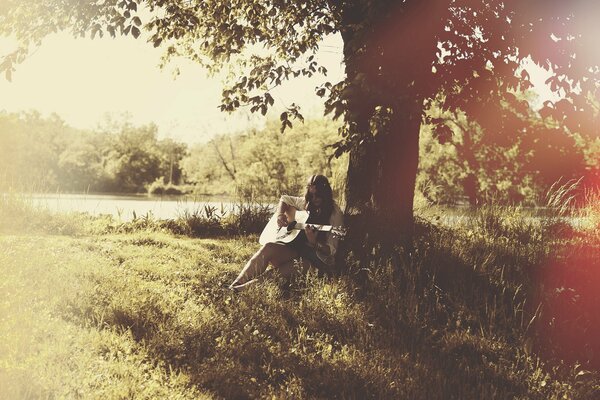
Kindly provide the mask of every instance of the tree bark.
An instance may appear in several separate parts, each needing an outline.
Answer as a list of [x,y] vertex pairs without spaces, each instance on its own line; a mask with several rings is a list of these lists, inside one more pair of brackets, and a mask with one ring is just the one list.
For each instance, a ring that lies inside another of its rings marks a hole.
[[400,113],[394,113],[388,133],[378,140],[379,178],[373,194],[378,228],[379,240],[382,244],[403,243],[411,239],[413,231],[413,209],[415,188],[419,157],[419,133],[421,121],[422,104],[404,104]]
[[[362,141],[353,144],[350,153],[346,189],[346,215],[351,234],[349,245],[355,253],[361,253],[365,259],[375,245],[390,248],[395,244],[411,242],[413,230],[413,205],[419,154],[419,132],[422,116],[424,99],[434,94],[428,86],[431,76],[431,67],[437,48],[435,29],[442,29],[440,13],[448,11],[430,2],[410,1],[401,3],[393,2],[380,2],[380,10],[370,10],[372,26],[365,22],[365,11],[360,6],[348,7],[343,14],[342,26],[349,27],[342,32],[346,70],[347,94],[344,99],[347,103],[346,123]],[[414,26],[416,21],[430,20],[434,28]]]
[[457,122],[458,118],[455,112],[453,122],[461,132],[462,142],[455,145],[459,161],[460,160],[464,160],[467,164],[468,169],[467,174],[462,181],[463,189],[468,198],[470,205],[474,207],[478,204],[480,196],[479,191],[479,186],[476,172],[479,168],[479,164],[475,155],[475,144],[472,137],[473,133],[469,129],[469,125],[464,126],[463,124]]

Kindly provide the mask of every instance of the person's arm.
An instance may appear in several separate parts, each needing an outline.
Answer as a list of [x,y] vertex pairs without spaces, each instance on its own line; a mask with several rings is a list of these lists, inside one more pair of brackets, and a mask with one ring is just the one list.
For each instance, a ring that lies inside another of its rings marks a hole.
[[290,216],[289,213],[291,206],[284,202],[281,198],[277,207],[277,222],[279,227],[286,226],[288,225],[288,220]]
[[276,212],[278,216],[277,221],[279,226],[287,226],[288,222],[294,219],[296,210],[305,210],[305,202],[304,198],[294,196],[282,195],[278,204]]

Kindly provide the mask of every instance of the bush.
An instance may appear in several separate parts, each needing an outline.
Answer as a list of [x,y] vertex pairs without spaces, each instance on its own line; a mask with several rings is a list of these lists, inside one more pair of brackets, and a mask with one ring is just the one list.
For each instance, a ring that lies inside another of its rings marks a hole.
[[184,186],[179,186],[171,184],[172,183],[166,184],[164,183],[163,178],[159,178],[150,185],[147,190],[148,194],[155,195],[180,195],[184,194],[188,192],[188,188]]

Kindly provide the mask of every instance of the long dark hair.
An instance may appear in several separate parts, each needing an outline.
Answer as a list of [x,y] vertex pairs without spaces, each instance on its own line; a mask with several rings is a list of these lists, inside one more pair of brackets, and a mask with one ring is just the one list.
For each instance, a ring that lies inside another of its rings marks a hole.
[[[306,208],[310,212],[309,222],[317,224],[328,224],[331,215],[333,211],[334,205],[332,189],[327,178],[323,175],[312,175],[308,180],[305,194]],[[315,186],[316,191],[315,196],[322,199],[321,205],[318,207],[311,203],[312,197],[309,190],[311,186]]]

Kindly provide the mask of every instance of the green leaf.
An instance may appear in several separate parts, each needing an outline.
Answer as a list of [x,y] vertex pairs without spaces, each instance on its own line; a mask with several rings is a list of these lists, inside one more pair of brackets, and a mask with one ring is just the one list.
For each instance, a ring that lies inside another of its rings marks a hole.
[[280,119],[281,121],[285,121],[288,120],[288,116],[287,112],[283,112],[282,114],[281,112]]
[[265,99],[267,104],[272,105],[274,104],[274,100],[272,96],[268,93],[265,94]]
[[131,30],[132,34],[136,39],[138,38],[140,34],[140,30],[136,27],[134,26],[132,26]]
[[141,21],[139,17],[137,16],[135,16],[132,21],[136,26],[140,26],[141,25]]

